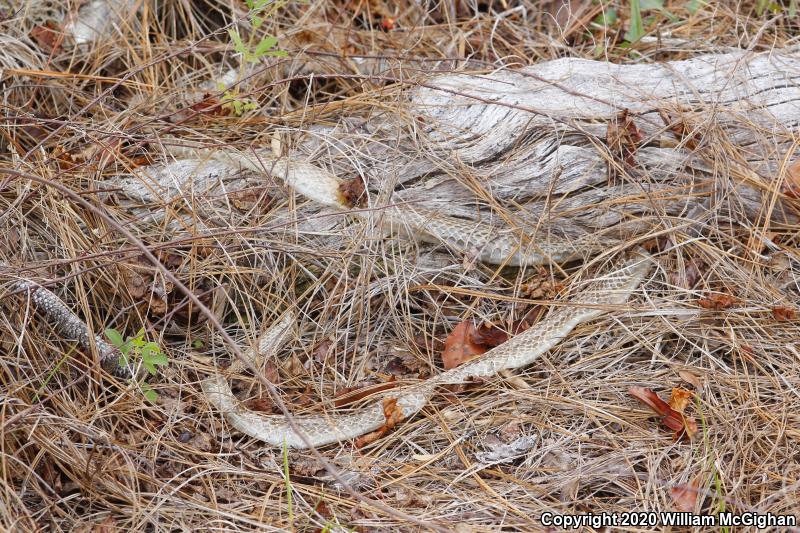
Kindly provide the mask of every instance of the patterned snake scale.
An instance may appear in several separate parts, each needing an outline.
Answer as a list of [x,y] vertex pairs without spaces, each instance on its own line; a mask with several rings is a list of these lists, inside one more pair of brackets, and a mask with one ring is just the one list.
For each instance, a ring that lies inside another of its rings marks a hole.
[[[411,418],[425,406],[439,385],[464,383],[474,378],[491,377],[502,370],[519,368],[530,364],[561,341],[578,325],[593,319],[624,303],[650,272],[653,262],[651,257],[643,248],[637,247],[626,254],[621,254],[605,268],[599,277],[574,283],[570,291],[574,295],[554,308],[541,320],[527,330],[475,359],[420,383],[383,393],[375,403],[354,412],[291,417],[306,439],[293,430],[286,417],[253,412],[244,408],[234,396],[225,377],[218,372],[201,384],[210,403],[222,413],[233,427],[244,433],[277,447],[287,445],[294,448],[315,447],[350,439],[381,428],[387,423],[384,408],[386,400],[393,400],[403,419]],[[562,262],[599,254],[622,244],[611,240],[550,239],[542,243],[525,242],[515,234],[498,230],[492,226],[461,220],[418,208],[393,206],[382,210],[384,224],[427,242],[442,243],[463,253],[477,253],[477,259],[488,263],[515,266]],[[73,339],[88,350],[96,346],[103,368],[117,375],[131,377],[139,370],[120,365],[120,353],[98,335],[93,335],[88,327],[56,294],[35,282],[21,278],[11,284],[11,290],[26,293],[36,308],[66,338]],[[310,164],[272,160],[269,169],[262,165],[268,156],[261,155],[254,159],[238,152],[228,152],[212,157],[269,174],[282,179],[296,191],[312,200],[366,218],[373,214],[351,210],[339,196],[339,180],[329,173]],[[266,330],[259,340],[257,352],[247,351],[244,355],[251,360],[275,352],[287,337],[296,321],[292,313],[288,312]],[[240,372],[244,365],[236,360],[228,372]]]
[[[571,290],[575,295],[548,313],[544,318],[527,330],[471,361],[417,384],[383,393],[375,403],[354,412],[292,417],[295,424],[305,435],[305,440],[292,429],[285,417],[254,412],[242,407],[233,394],[225,378],[218,374],[203,383],[203,388],[211,404],[221,411],[232,426],[242,432],[277,447],[308,448],[348,440],[383,427],[387,422],[384,412],[385,400],[395,400],[404,420],[412,417],[425,406],[439,385],[464,383],[474,378],[491,377],[502,370],[519,368],[530,364],[565,338],[577,325],[591,320],[626,302],[633,291],[641,284],[652,268],[652,258],[643,248],[637,247],[610,264],[599,277],[575,283]],[[477,258],[487,263],[517,266],[559,262],[598,254],[620,244],[611,240],[584,242],[563,239],[536,245],[522,245],[517,235],[499,231],[494,227],[445,216],[418,208],[395,207],[384,210],[384,223],[429,242],[440,243],[466,253],[477,251]],[[336,195],[338,180],[330,174],[310,165],[300,164],[273,167],[272,174],[282,178],[299,192],[316,201],[346,210],[350,210]],[[293,314],[286,313],[283,318],[271,326],[260,338],[258,350],[262,355],[275,351],[287,336],[294,322]],[[227,158],[250,168],[264,168],[249,159],[228,154]],[[370,216],[352,211],[356,216]]]

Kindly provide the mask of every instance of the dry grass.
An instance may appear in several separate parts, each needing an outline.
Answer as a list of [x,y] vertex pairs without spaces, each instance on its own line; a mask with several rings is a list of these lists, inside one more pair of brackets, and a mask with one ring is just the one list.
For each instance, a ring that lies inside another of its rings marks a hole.
[[[396,374],[403,380],[438,371],[441,342],[459,320],[472,316],[499,323],[521,316],[529,307],[497,296],[526,297],[521,285],[536,273],[496,270],[391,240],[343,224],[271,182],[256,191],[270,197],[215,214],[197,209],[181,231],[143,218],[96,192],[114,186],[113,177],[164,155],[166,143],[198,142],[214,146],[267,146],[278,134],[285,150],[313,140],[321,126],[348,126],[348,119],[402,106],[401,88],[436,71],[527,65],[558,57],[606,58],[619,62],[671,59],[739,47],[767,49],[796,42],[797,21],[755,14],[755,2],[724,2],[689,15],[681,2],[666,2],[678,20],[658,17],[659,38],[621,48],[622,25],[585,27],[599,12],[593,4],[556,26],[545,2],[453,2],[420,7],[418,2],[291,2],[265,22],[289,56],[260,61],[239,86],[241,98],[253,98],[259,108],[240,117],[186,112],[203,97],[202,83],[236,65],[227,34],[232,9],[244,29],[242,3],[213,0],[145,2],[108,37],[84,47],[48,46],[30,38],[33,29],[63,16],[59,2],[16,1],[4,11],[0,41],[3,122],[0,128],[0,167],[14,168],[62,183],[104,209],[146,243],[179,279],[203,299],[242,346],[287,308],[299,313],[298,335],[269,369],[294,413],[311,412],[339,389]],[[697,511],[797,513],[800,503],[800,356],[798,320],[776,320],[772,307],[796,305],[800,289],[799,227],[707,220],[697,241],[684,230],[671,232],[658,255],[659,268],[627,310],[584,325],[540,362],[509,379],[495,378],[461,393],[437,399],[422,414],[363,450],[346,443],[321,450],[357,493],[426,522],[461,531],[537,530],[541,511],[572,513],[675,509],[669,489],[696,480],[700,489]],[[0,381],[0,494],[0,529],[14,531],[357,530],[423,530],[344,491],[311,453],[290,452],[285,466],[282,454],[231,431],[204,400],[198,383],[231,352],[185,298],[146,267],[139,251],[91,213],[44,185],[0,175]],[[90,354],[63,340],[21,298],[4,290],[17,275],[44,281],[97,331],[110,326],[132,334],[141,328],[169,354],[171,365],[152,383],[161,396],[153,406],[135,386],[114,381],[94,367]],[[627,392],[631,384],[650,387],[666,396],[672,386],[689,387],[686,372],[701,382],[690,412],[702,426],[693,442],[675,442]],[[535,447],[509,463],[480,464],[475,454],[523,435],[536,436]],[[743,303],[729,310],[703,311],[695,303],[707,291],[735,294]],[[721,169],[737,154],[737,146],[724,138],[703,155]],[[242,395],[271,410],[268,393],[244,375],[237,386]],[[694,261],[704,262],[696,284],[689,287]],[[147,205],[177,215],[182,205]],[[378,27],[390,18],[399,30],[386,32]],[[151,299],[151,288],[168,294]]]

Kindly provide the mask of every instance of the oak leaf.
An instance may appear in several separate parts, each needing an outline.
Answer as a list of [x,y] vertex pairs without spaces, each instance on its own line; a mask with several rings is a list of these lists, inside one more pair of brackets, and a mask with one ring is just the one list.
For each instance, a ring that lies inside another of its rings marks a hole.
[[699,488],[701,483],[701,476],[697,476],[692,482],[678,485],[674,487],[670,488],[670,494],[675,505],[676,510],[682,512],[694,512],[698,496],[700,492]]
[[719,311],[720,310],[728,309],[740,304],[742,302],[737,298],[729,294],[715,293],[710,293],[697,301],[698,305],[704,309],[715,310]]
[[796,310],[792,308],[788,307],[780,306],[776,306],[771,309],[772,314],[775,319],[779,321],[790,321],[796,319]]
[[[669,403],[663,401],[655,392],[648,388],[633,386],[629,388],[629,394],[649,407],[657,414],[662,417],[660,422],[674,432],[673,436],[675,440],[684,435],[690,439],[697,433],[698,427],[694,419],[673,408]],[[684,407],[689,402],[685,398],[685,392],[678,392],[676,396],[675,390],[681,391],[684,389],[673,389],[673,395],[676,399],[676,405],[680,406],[685,401]]]
[[59,50],[64,37],[59,28],[55,23],[48,21],[45,24],[33,27],[30,32],[30,37],[37,43],[39,47],[46,51],[55,53]]
[[488,351],[488,346],[474,342],[475,326],[471,320],[467,320],[457,325],[450,334],[445,341],[445,346],[442,354],[442,358],[444,369],[449,370],[458,366]]

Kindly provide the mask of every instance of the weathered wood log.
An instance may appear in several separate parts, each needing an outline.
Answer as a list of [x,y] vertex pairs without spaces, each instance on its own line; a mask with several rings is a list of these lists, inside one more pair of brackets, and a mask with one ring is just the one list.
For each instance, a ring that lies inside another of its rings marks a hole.
[[[514,71],[500,71],[488,74],[458,74],[436,77],[409,92],[408,102],[394,113],[374,116],[346,133],[337,128],[326,132],[328,139],[311,145],[315,159],[329,164],[339,175],[360,174],[372,191],[384,193],[380,202],[412,202],[429,208],[442,206],[474,219],[478,208],[501,207],[519,215],[516,222],[538,227],[544,222],[567,221],[591,230],[652,217],[686,217],[688,213],[700,224],[703,216],[792,222],[798,219],[797,205],[779,193],[786,163],[791,160],[800,113],[800,55],[794,50],[758,54],[744,51],[657,64],[621,65],[578,59],[561,59]],[[620,128],[620,116],[627,112],[630,131],[640,136],[625,161],[609,142],[609,133]]]
[[[658,224],[674,227],[689,224],[699,228],[709,218],[795,223],[799,214],[797,203],[782,192],[786,165],[794,158],[796,128],[800,121],[800,55],[792,50],[760,54],[743,51],[658,64],[622,65],[579,59],[561,59],[514,71],[436,76],[400,94],[396,108],[357,119],[357,123],[315,128],[280,167],[303,159],[343,178],[361,176],[371,192],[370,205],[376,207],[396,202],[408,202],[487,222],[502,213],[498,224],[516,226],[531,234],[552,228],[594,232],[614,225],[630,233]],[[199,162],[186,161],[198,178],[212,173],[214,180],[168,179],[182,189],[169,194],[205,194],[213,198],[241,178],[235,163],[221,154],[202,173]],[[249,170],[264,168],[273,153],[256,149]],[[300,209],[298,218],[318,212],[319,206],[308,204]],[[314,224],[333,225],[337,219],[320,219]],[[180,161],[165,169],[172,177]],[[155,190],[149,184],[143,190],[149,195]],[[185,149],[178,157],[192,157]]]

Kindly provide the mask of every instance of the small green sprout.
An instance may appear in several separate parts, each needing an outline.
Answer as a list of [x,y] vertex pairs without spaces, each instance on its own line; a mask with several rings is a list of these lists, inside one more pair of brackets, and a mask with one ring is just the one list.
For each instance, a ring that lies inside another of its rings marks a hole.
[[287,55],[287,52],[277,48],[278,38],[270,35],[264,35],[256,43],[256,34],[264,23],[265,17],[261,15],[269,8],[273,11],[280,7],[283,3],[272,0],[244,0],[250,12],[249,17],[253,30],[250,37],[246,43],[245,43],[237,29],[229,29],[229,35],[236,51],[241,54],[245,62],[255,63],[264,57],[283,57]]
[[[265,57],[285,57],[287,52],[278,48],[278,38],[269,34],[258,36],[259,32],[268,17],[286,4],[289,0],[244,0],[249,10],[248,18],[252,29],[248,38],[244,39],[238,29],[232,28],[227,30],[235,51],[241,55],[242,59],[241,70],[239,78],[241,79],[245,71],[244,65],[248,63],[256,63]],[[253,99],[240,97],[238,89],[229,89],[223,84],[218,84],[218,88],[222,93],[222,107],[239,117],[246,112],[257,109],[258,105]]]
[[257,103],[251,99],[240,97],[238,89],[227,90],[224,84],[220,83],[217,86],[220,91],[224,91],[221,100],[222,104],[222,108],[227,110],[233,113],[237,116],[242,116],[245,112],[257,109]]
[[[121,333],[113,328],[109,328],[104,331],[109,340],[121,353],[120,366],[127,366],[140,361],[143,368],[151,375],[157,375],[159,366],[167,366],[169,362],[167,357],[156,343],[152,341],[145,341],[144,336],[145,332],[142,327],[136,335],[124,339]],[[147,400],[154,404],[159,395],[144,381],[139,384]]]

